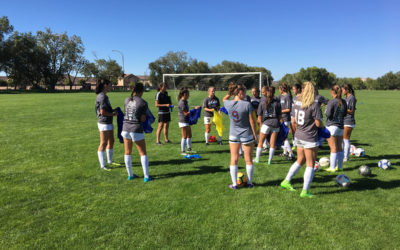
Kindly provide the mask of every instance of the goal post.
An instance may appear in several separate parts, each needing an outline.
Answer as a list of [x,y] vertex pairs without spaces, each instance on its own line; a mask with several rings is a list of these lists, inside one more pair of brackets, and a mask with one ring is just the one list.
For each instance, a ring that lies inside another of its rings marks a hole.
[[[261,92],[262,84],[262,72],[234,72],[232,73],[189,73],[171,74],[163,74],[163,82],[165,82],[165,77],[170,77],[189,76],[217,76],[236,75],[259,75],[259,88]],[[268,76],[267,78],[267,84],[269,87]]]

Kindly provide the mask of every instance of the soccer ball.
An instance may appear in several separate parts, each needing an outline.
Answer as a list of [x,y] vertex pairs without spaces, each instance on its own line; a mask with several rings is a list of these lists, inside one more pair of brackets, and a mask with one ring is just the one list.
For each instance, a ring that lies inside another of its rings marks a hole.
[[330,165],[330,159],[327,157],[321,157],[319,161],[320,167],[326,167]]
[[209,137],[209,142],[216,142],[216,137],[212,135]]
[[315,161],[314,167],[314,171],[319,171],[320,169],[320,163],[317,161]]
[[360,166],[358,170],[358,173],[363,176],[370,176],[371,174],[371,168],[366,165],[362,165],[364,166]]
[[361,157],[365,156],[365,152],[363,148],[357,148],[355,151],[355,156],[360,157]]
[[391,163],[390,161],[386,159],[383,159],[378,162],[378,167],[384,170],[386,170],[390,168],[391,167]]
[[238,172],[237,179],[237,184],[239,187],[243,186],[247,184],[247,179],[246,175],[242,172]]
[[350,153],[351,155],[355,155],[355,151],[357,150],[356,146],[352,145],[350,147]]
[[340,187],[349,187],[350,185],[350,180],[348,176],[344,175],[338,175],[336,178],[336,184]]

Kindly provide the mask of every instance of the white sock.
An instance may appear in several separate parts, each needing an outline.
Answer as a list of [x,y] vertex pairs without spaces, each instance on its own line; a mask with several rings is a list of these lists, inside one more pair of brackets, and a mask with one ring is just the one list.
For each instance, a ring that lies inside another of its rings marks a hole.
[[258,158],[259,160],[262,150],[264,149],[262,148],[257,147],[256,152],[256,158]]
[[349,139],[345,139],[343,140],[344,146],[344,158],[348,159],[349,158],[350,148],[350,141]]
[[231,178],[233,185],[233,186],[237,186],[237,178],[238,166],[230,166],[230,170]]
[[127,172],[128,172],[128,176],[133,176],[132,171],[132,166],[131,155],[124,155],[124,160]]
[[338,152],[337,153],[337,159],[338,165],[338,169],[342,169],[343,165],[344,156],[344,152],[342,151]]
[[248,180],[247,182],[248,184],[252,184],[252,181],[254,169],[254,165],[246,165],[246,168]]
[[113,155],[113,149],[106,149],[107,156],[107,160],[108,164],[111,164],[112,163]]
[[266,138],[263,143],[263,147],[266,148],[270,147],[269,146],[269,144]]
[[284,143],[284,144],[287,149],[287,150],[291,156],[293,154],[292,149],[290,143],[288,139],[286,139]]
[[222,141],[222,137],[220,136],[219,135],[217,141],[220,142]]
[[243,153],[243,148],[242,147],[244,146],[241,145],[239,150],[239,154],[242,155]]
[[330,153],[330,167],[333,171],[335,169],[337,160],[337,153]]
[[311,167],[307,166],[304,173],[304,179],[303,190],[307,190],[306,191],[310,188],[311,183],[313,179],[314,174],[314,170],[313,167]]
[[274,155],[275,149],[276,148],[270,148],[269,151],[269,162],[271,162]]
[[149,178],[148,169],[148,160],[147,155],[143,155],[142,157],[141,155],[141,163],[144,175],[145,178]]
[[185,152],[186,143],[186,139],[182,138],[181,141],[181,152]]
[[105,152],[103,151],[98,151],[98,158],[100,163],[100,167],[103,168],[105,167]]
[[192,149],[192,138],[187,138],[187,147],[188,149]]
[[209,143],[209,133],[205,132],[205,139],[206,143]]
[[294,162],[290,168],[288,173],[285,179],[289,181],[291,181],[291,180],[297,173],[301,167],[301,165],[296,162],[298,161]]

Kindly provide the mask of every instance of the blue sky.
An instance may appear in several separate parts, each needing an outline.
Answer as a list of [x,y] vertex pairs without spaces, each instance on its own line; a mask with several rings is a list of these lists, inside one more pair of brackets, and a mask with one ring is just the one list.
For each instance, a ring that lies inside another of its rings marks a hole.
[[125,58],[125,72],[143,75],[148,69],[148,64],[170,51],[187,51],[190,57],[208,62],[212,66],[224,60],[240,61],[251,66],[262,66],[272,71],[273,78],[278,81],[284,74],[297,72],[301,67],[317,66],[323,67],[341,77],[378,77],[390,71],[400,71],[400,1],[372,0],[357,1],[328,0],[310,1],[234,1],[207,1],[172,1],[105,1],[101,0],[39,1],[15,0],[17,1],[1,1],[0,16],[7,16],[17,31],[23,32],[43,30],[46,26],[59,33],[66,31],[70,35],[76,34],[81,37],[86,49],[85,56],[90,60],[94,60],[93,51],[100,58],[112,58],[121,63],[121,56],[111,50],[121,50]]

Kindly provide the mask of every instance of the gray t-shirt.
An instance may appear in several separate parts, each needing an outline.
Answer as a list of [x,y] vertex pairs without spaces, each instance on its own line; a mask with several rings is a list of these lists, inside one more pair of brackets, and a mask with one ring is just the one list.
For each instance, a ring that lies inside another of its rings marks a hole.
[[269,108],[267,108],[267,105],[265,101],[261,102],[258,108],[257,113],[258,116],[262,116],[262,124],[264,124],[270,127],[274,128],[278,128],[280,125],[279,117],[281,116],[281,106],[279,102],[275,100],[273,100],[270,104]]
[[[283,95],[282,94],[279,96],[281,108],[282,110],[287,109],[291,109],[292,107],[292,98],[289,94]],[[282,111],[282,118],[284,122],[290,122],[291,120],[291,118],[290,111],[286,113],[283,113]]]
[[342,104],[340,108],[339,104],[339,100],[335,98],[329,101],[325,110],[326,120],[326,126],[336,126],[342,129],[344,128],[344,116],[346,115],[347,111],[347,106],[346,102],[342,99]]
[[183,112],[189,112],[189,106],[187,100],[180,100],[178,104],[179,116],[179,122],[184,123],[189,123],[189,115],[185,116]]
[[[207,97],[204,99],[203,104],[203,108],[214,109],[217,111],[219,110],[220,104],[219,100],[215,95],[213,98]],[[205,111],[204,112],[204,117],[213,117],[214,113],[213,112]]]
[[95,108],[98,119],[98,123],[105,124],[112,124],[113,122],[113,117],[111,116],[104,116],[100,114],[100,110],[102,109],[106,111],[107,112],[111,113],[114,111],[113,110],[108,97],[104,92],[102,92],[97,95],[96,100]]
[[323,104],[327,105],[329,101],[329,99],[325,98],[326,97],[320,95],[316,95],[315,98],[315,102],[316,102],[321,106]]
[[136,96],[132,96],[132,101],[130,97],[126,98],[126,99],[124,103],[124,107],[125,114],[123,124],[123,131],[138,133],[143,133],[143,128],[141,120],[141,115],[146,115],[148,110],[148,103],[141,98]]
[[237,101],[231,100],[224,101],[224,106],[228,112],[230,120],[230,130],[229,135],[234,136],[249,137],[253,135],[249,119],[249,115],[254,111],[250,102],[241,100]]
[[290,115],[295,118],[296,124],[295,138],[309,142],[314,142],[318,141],[318,129],[315,124],[315,120],[322,120],[322,113],[319,104],[315,102],[310,105],[309,107],[305,108],[301,108],[302,102],[296,100],[293,104],[292,110]]
[[353,111],[353,114],[348,114],[346,110],[346,114],[344,118],[344,125],[355,125],[355,120],[354,116],[356,108],[356,103],[357,101],[354,95],[350,95],[350,96],[345,98],[345,99],[347,106],[347,110],[349,110]]

